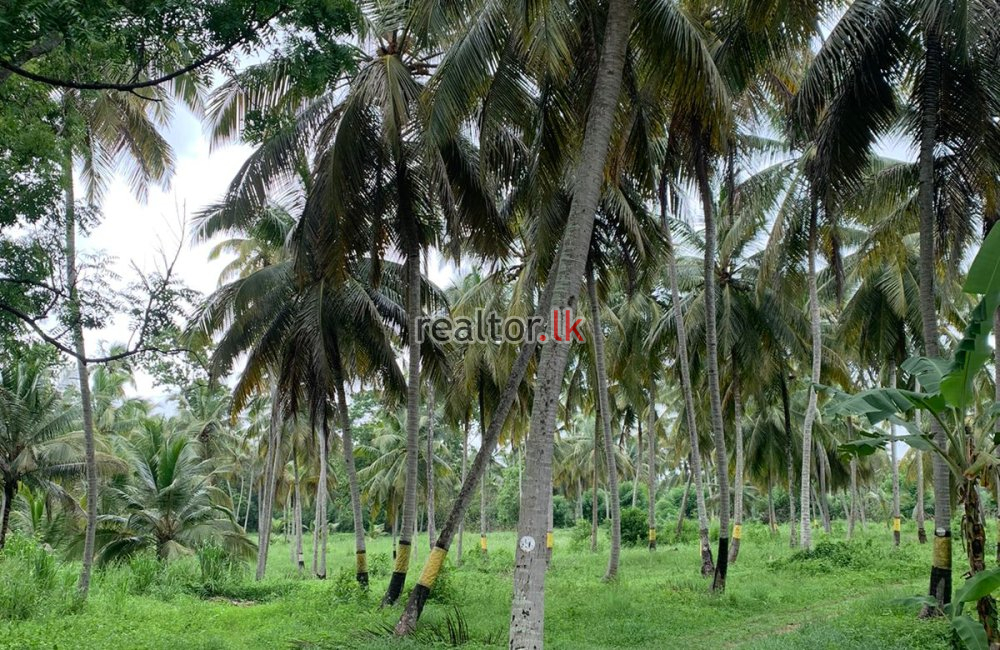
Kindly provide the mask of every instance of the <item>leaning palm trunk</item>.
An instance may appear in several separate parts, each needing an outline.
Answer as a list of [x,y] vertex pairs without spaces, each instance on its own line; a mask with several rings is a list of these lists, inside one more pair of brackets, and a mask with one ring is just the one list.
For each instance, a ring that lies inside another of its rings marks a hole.
[[[544,533],[552,479],[553,434],[569,346],[569,342],[544,346],[538,366],[527,446],[524,488],[520,506],[513,583],[513,594],[508,645],[512,648],[541,648],[543,644],[545,562],[536,540]],[[563,235],[552,303],[559,310],[576,308],[591,240],[594,221],[600,198],[606,161],[620,92],[633,6],[632,0],[609,0],[603,44],[579,154],[570,206]]]
[[648,547],[651,551],[656,549],[657,529],[655,513],[656,493],[656,422],[655,399],[654,381],[650,380],[649,398],[647,420],[648,470],[647,480],[648,496]]
[[[414,537],[416,523],[418,470],[420,386],[420,348],[418,326],[420,311],[420,251],[415,241],[411,241],[406,261],[407,277],[408,362],[407,401],[406,472],[403,503],[402,526],[394,569],[386,592],[382,600],[382,606],[395,604],[402,592],[409,566],[411,546]],[[408,183],[404,162],[397,161],[398,174],[401,183]],[[411,239],[417,237],[415,232],[410,234]]]
[[667,263],[677,339],[677,356],[680,374],[690,449],[690,465],[689,470],[694,479],[694,486],[698,518],[701,560],[701,574],[706,577],[714,572],[714,566],[709,537],[709,526],[702,475],[701,456],[696,420],[683,309],[678,277],[676,259],[671,230],[667,221],[667,200],[666,195],[667,179],[665,170],[661,176],[659,191],[661,226],[666,242],[667,254]]
[[[79,592],[84,599],[88,595],[94,557],[97,520],[98,485],[94,424],[91,393],[79,294],[77,284],[75,198],[72,172],[73,150],[67,139],[64,165],[65,207],[65,260],[69,313],[81,398],[85,448],[86,482],[86,526],[84,540],[82,567],[78,585]],[[4,507],[8,514],[12,502],[5,499]]]
[[[918,204],[920,217],[918,282],[919,288],[919,302],[925,355],[935,359],[939,354],[935,290],[935,239],[936,233],[934,147],[935,149],[942,68],[942,54],[939,36],[931,27],[926,34],[926,48],[920,120],[918,165],[919,169]],[[932,456],[932,479],[934,491],[934,542],[929,593],[942,606],[950,602],[952,587],[952,553],[950,519],[950,478],[948,464],[938,453]],[[931,431],[939,448],[945,450],[948,446],[947,436],[936,420],[931,420]]]
[[742,527],[744,487],[744,445],[742,429],[742,408],[739,379],[734,376],[732,388],[734,411],[734,435],[736,448],[735,471],[734,518],[732,545],[730,549],[729,562],[736,563],[739,553]]
[[817,208],[817,199],[815,190],[811,190],[808,244],[808,283],[810,328],[812,344],[812,357],[811,380],[808,393],[808,401],[804,419],[803,429],[800,502],[800,545],[807,550],[811,545],[810,499],[812,466],[812,430],[817,414],[817,393],[814,386],[820,381],[822,347],[818,296],[816,263],[818,239]]
[[[425,565],[417,584],[411,592],[403,613],[395,628],[395,633],[402,636],[412,633],[415,628],[459,524],[464,518],[478,485],[482,482],[480,523],[481,527],[481,552],[486,555],[486,475],[504,423],[536,350],[537,342],[530,341],[522,345],[498,402],[487,430],[485,423],[484,396],[480,380],[479,403],[480,427],[482,440],[470,470],[435,545]],[[557,254],[535,313],[539,317],[550,310],[555,285],[556,271],[561,256]]]
[[852,538],[854,534],[855,525],[857,514],[857,500],[858,496],[857,485],[857,459],[852,457],[850,461],[850,506],[848,528],[847,535],[848,539]]
[[611,531],[611,546],[607,568],[604,580],[611,580],[616,577],[620,558],[621,536],[620,503],[616,462],[611,431],[610,410],[604,343],[596,285],[594,278],[593,265],[587,268],[587,289],[591,315],[591,331],[593,339],[598,389],[598,398],[601,412],[600,429],[608,476],[610,514],[612,526]]
[[728,480],[728,462],[722,412],[718,362],[718,342],[716,316],[716,279],[715,275],[716,241],[716,225],[710,185],[705,137],[696,124],[692,131],[695,138],[695,164],[698,188],[702,201],[705,231],[704,271],[705,331],[711,424],[715,449],[715,466],[719,493],[718,500],[720,529],[715,571],[712,586],[712,592],[722,592],[725,588],[728,566],[730,499]]
[[591,522],[590,552],[594,554],[597,550],[598,515],[599,464],[600,432],[602,428],[600,410],[599,404],[595,410],[593,453],[592,460],[593,464],[592,469],[592,489]]
[[689,496],[691,489],[693,477],[693,473],[690,469],[690,461],[687,468],[682,467],[682,471],[686,470],[687,476],[684,489],[680,503],[675,533],[675,540],[681,543],[683,532],[683,524]]

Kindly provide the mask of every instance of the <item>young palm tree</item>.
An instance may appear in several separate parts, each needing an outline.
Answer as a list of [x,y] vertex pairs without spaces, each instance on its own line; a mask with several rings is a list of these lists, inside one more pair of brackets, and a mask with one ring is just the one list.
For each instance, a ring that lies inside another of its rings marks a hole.
[[3,507],[0,516],[0,549],[5,544],[10,516],[19,487],[23,485],[41,493],[66,496],[64,491],[54,479],[85,474],[85,464],[82,451],[82,437],[73,430],[78,414],[65,403],[52,385],[47,368],[38,361],[26,360],[2,373],[0,388],[0,475],[3,481]]

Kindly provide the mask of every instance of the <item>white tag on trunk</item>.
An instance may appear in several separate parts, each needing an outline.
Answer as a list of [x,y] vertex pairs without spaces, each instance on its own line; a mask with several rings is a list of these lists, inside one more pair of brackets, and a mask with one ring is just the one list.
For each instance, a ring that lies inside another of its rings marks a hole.
[[536,545],[535,539],[530,536],[523,536],[519,541],[519,547],[524,553],[529,553],[533,551]]

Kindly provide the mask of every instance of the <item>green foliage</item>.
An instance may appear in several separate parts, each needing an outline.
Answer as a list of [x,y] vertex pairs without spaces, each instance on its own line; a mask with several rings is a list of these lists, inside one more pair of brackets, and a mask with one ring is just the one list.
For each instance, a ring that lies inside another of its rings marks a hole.
[[637,545],[648,539],[648,517],[646,511],[639,508],[633,508],[629,507],[621,510],[621,535],[622,543],[626,545],[633,546]]
[[75,587],[75,577],[72,571],[58,566],[53,555],[30,538],[15,534],[8,537],[5,547],[0,553],[0,619],[15,620],[25,620],[45,612],[64,614],[74,611],[79,605]]

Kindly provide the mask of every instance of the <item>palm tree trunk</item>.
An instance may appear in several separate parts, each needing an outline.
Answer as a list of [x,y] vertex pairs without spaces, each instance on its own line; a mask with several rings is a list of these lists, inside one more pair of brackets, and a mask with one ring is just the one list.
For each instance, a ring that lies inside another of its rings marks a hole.
[[783,369],[781,376],[780,384],[783,414],[783,423],[787,440],[786,453],[786,464],[789,506],[789,546],[793,548],[797,547],[797,521],[795,505],[794,488],[795,481],[794,462],[792,451],[793,439],[791,424],[790,403],[787,385],[787,376]]
[[2,515],[0,515],[0,550],[4,549],[7,534],[9,527],[9,519],[13,501],[16,493],[17,481],[7,476],[4,480],[3,490]]
[[[937,257],[935,251],[936,219],[934,203],[935,187],[934,151],[936,139],[942,68],[942,54],[939,36],[932,27],[926,31],[926,49],[920,113],[918,202],[920,218],[919,239],[919,302],[925,355],[935,359],[939,354],[935,290],[935,266]],[[952,558],[950,519],[950,477],[947,462],[937,454],[932,456],[932,479],[934,490],[934,517],[935,533],[929,593],[942,606],[950,602],[952,587]],[[939,448],[947,450],[948,438],[935,419],[931,421],[931,431]]]
[[[509,632],[509,645],[513,648],[541,648],[543,644],[545,563],[535,541],[543,532],[552,482],[553,433],[569,347],[568,343],[544,345],[537,367],[531,422],[528,435],[524,493],[521,500],[518,527],[518,546],[515,557],[513,600]],[[567,220],[560,248],[560,256],[552,304],[558,310],[575,309],[592,237],[593,226],[604,178],[605,165],[620,92],[633,6],[632,0],[609,0],[605,34],[579,155]],[[557,334],[547,328],[547,335]]]
[[640,420],[637,424],[637,440],[635,458],[634,475],[632,483],[631,508],[636,508],[638,487],[640,481],[641,475],[642,459],[643,455],[642,442],[643,438],[642,433],[642,424]]
[[593,339],[598,389],[598,398],[601,412],[600,429],[608,476],[610,513],[612,525],[611,532],[611,545],[607,569],[604,577],[605,581],[612,580],[617,576],[621,547],[621,532],[620,503],[617,470],[613,441],[611,432],[610,409],[603,333],[600,318],[600,311],[593,266],[588,264],[586,282],[591,315],[591,331]]
[[234,519],[237,523],[240,518],[240,512],[242,511],[243,501],[245,486],[245,477],[241,475],[240,478],[240,485],[238,493],[238,497],[235,505],[234,514]]
[[667,254],[667,263],[677,339],[677,358],[679,366],[685,413],[690,449],[690,472],[693,477],[698,517],[701,560],[701,574],[706,577],[714,572],[714,567],[708,531],[709,525],[705,500],[705,490],[702,478],[701,455],[695,413],[692,383],[690,372],[684,313],[678,278],[676,259],[671,230],[667,218],[667,171],[661,174],[659,191],[661,226],[666,242]]
[[811,381],[808,391],[808,402],[805,414],[803,428],[800,502],[800,538],[801,546],[807,549],[811,547],[810,500],[812,465],[812,430],[817,414],[817,394],[814,387],[820,380],[822,349],[818,295],[816,262],[818,241],[818,228],[817,217],[818,203],[815,190],[811,190],[808,244],[808,282],[810,329],[812,344],[812,358]]
[[428,407],[427,438],[425,464],[426,476],[427,526],[429,549],[433,550],[435,539],[435,502],[434,469],[434,452],[433,448],[434,428],[435,389],[429,382],[428,389]]
[[265,574],[272,526],[272,517],[277,475],[277,469],[280,465],[280,450],[282,434],[281,418],[277,384],[272,386],[271,401],[271,409],[268,440],[268,448],[265,456],[259,500],[258,527],[258,552],[256,574],[256,580],[262,580]]
[[716,315],[716,226],[709,175],[705,137],[696,123],[693,129],[695,145],[695,172],[702,203],[705,225],[704,282],[707,371],[709,390],[710,414],[715,450],[715,466],[719,494],[718,505],[720,529],[715,571],[711,588],[713,592],[721,592],[725,589],[728,566],[730,499],[728,479],[728,462],[722,412],[718,362],[718,341]]
[[[479,399],[480,428],[482,440],[470,470],[441,532],[434,550],[430,555],[421,574],[421,578],[411,592],[404,611],[396,625],[395,634],[402,636],[413,632],[437,575],[435,565],[439,567],[448,551],[459,522],[464,518],[478,485],[482,483],[480,508],[481,551],[485,557],[487,551],[486,484],[487,472],[503,426],[537,346],[537,341],[529,341],[522,345],[494,411],[488,430],[485,425],[485,416],[483,382],[480,376]],[[556,273],[561,255],[557,253],[539,303],[535,311],[535,317],[542,317],[550,310],[555,287]]]
[[319,451],[319,467],[315,501],[314,543],[313,554],[313,571],[315,576],[320,579],[325,579],[327,571],[327,561],[326,546],[328,519],[327,514],[329,451],[329,430],[326,405],[324,404],[322,416],[322,424],[317,432]]
[[249,516],[252,505],[252,499],[253,487],[255,480],[252,467],[251,465],[248,488],[246,508],[246,512],[244,513],[243,528],[245,532],[248,526]]
[[[467,467],[470,419],[467,412],[464,422],[462,456],[460,475],[462,484],[464,484],[467,476]],[[464,524],[465,516],[459,522],[457,538],[457,549],[456,566],[461,566],[463,557]]]
[[847,538],[851,539],[854,534],[855,525],[857,514],[857,501],[858,497],[857,486],[857,459],[852,457],[850,463],[850,507]]
[[772,537],[777,535],[778,531],[772,491],[773,489],[773,481],[769,471],[768,476],[767,494],[768,504],[768,513],[770,533]]
[[654,380],[650,379],[650,386],[647,419],[648,470],[647,475],[648,507],[647,519],[648,523],[648,547],[651,552],[656,549],[657,530],[656,519],[656,479],[657,475],[656,462],[656,421]]
[[79,592],[84,599],[88,595],[94,558],[97,521],[98,483],[95,438],[91,391],[77,280],[75,198],[73,178],[73,149],[67,135],[65,143],[64,179],[65,203],[65,264],[69,314],[81,397],[85,448],[86,484],[86,515],[87,519],[84,540],[82,567],[78,585]]
[[[918,537],[918,542],[923,545],[927,540],[925,528],[925,488],[924,481],[923,452],[914,449],[917,466],[916,471],[917,478],[916,501],[916,518]],[[918,430],[921,430],[921,412],[917,410],[914,415],[914,421]],[[916,390],[920,390],[918,381],[916,384]]]
[[676,527],[675,535],[676,541],[681,542],[683,531],[683,523],[686,512],[689,495],[692,485],[693,473],[690,467],[691,463],[689,461],[687,469],[687,479],[685,485],[685,489],[683,493],[678,514],[678,519]]
[[734,375],[732,386],[734,413],[734,435],[736,448],[735,453],[736,457],[735,478],[734,513],[734,523],[732,545],[730,549],[729,563],[735,563],[738,557],[742,530],[744,486],[744,445],[742,427],[742,408],[739,378]]
[[[892,525],[893,543],[897,548],[900,544],[901,515],[900,509],[899,463],[896,438],[896,426],[890,422],[890,454],[892,485]],[[888,369],[888,379],[889,387],[895,389],[897,385],[897,372],[895,360],[890,358]]]
[[823,527],[826,534],[830,534],[831,530],[828,482],[828,474],[826,464],[825,452],[818,446],[816,451],[819,485],[819,494],[818,503]]
[[305,568],[303,552],[303,530],[301,496],[301,485],[298,462],[297,451],[293,448],[292,458],[293,462],[294,486],[294,499],[293,522],[295,538],[295,557],[299,574],[302,575]]
[[[388,588],[382,600],[382,606],[395,604],[402,592],[409,566],[411,544],[415,533],[417,500],[420,399],[420,348],[418,326],[420,311],[420,250],[416,241],[412,241],[406,260],[407,275],[408,363],[407,398],[407,431],[406,476],[404,491],[402,521],[397,557]],[[401,179],[406,177],[405,164],[397,162]],[[410,236],[415,240],[416,234]]]
[[591,534],[590,552],[595,553],[597,549],[598,516],[599,474],[599,432],[601,427],[600,420],[600,408],[599,404],[595,410],[594,436],[594,440],[592,461],[593,465],[592,480]]
[[[348,479],[355,539],[356,579],[363,587],[367,587],[369,578],[367,568],[365,529],[362,511],[360,488],[354,456],[353,437],[351,426],[344,380],[342,369],[338,362],[335,377],[338,412],[340,424],[345,467]],[[340,358],[338,349],[337,359],[339,363]]]

